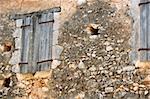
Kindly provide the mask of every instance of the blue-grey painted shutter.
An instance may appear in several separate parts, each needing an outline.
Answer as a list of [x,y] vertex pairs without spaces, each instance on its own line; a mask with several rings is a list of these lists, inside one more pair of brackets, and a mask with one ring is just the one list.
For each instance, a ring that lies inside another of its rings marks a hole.
[[53,21],[54,23],[53,17],[53,13],[44,13],[39,17],[37,25],[38,28],[36,28],[36,33],[37,33],[39,37],[38,42],[38,50],[37,52],[38,56],[38,60],[37,64],[38,62],[37,69],[39,71],[44,70],[48,70],[50,68],[52,60],[52,46],[53,30]]
[[23,20],[22,30],[22,44],[21,57],[20,68],[20,72],[26,73],[29,72],[34,72],[43,70],[47,70],[50,68],[52,59],[52,47],[53,29],[53,21],[54,23],[53,17],[53,13],[43,13],[43,14],[36,16],[29,17],[25,17]]
[[140,56],[140,61],[145,61],[150,60],[150,0],[141,0],[139,5],[140,7],[140,47],[139,52],[140,50],[140,54],[139,58]]
[[[53,34],[54,12],[60,12],[61,10],[61,8],[59,7],[55,7],[57,8],[54,8],[42,11],[27,13],[29,14],[16,14],[11,16],[12,19],[16,20],[16,32],[12,34],[16,37],[15,40],[15,47],[16,49],[12,56],[13,56],[13,59],[11,59],[10,63],[14,65],[18,65],[13,69],[17,70],[15,72],[27,73],[30,72],[35,73],[36,71],[47,70],[50,68],[52,60],[52,47],[53,41],[52,43],[53,38]],[[20,35],[17,35],[18,34]]]
[[31,43],[30,40],[32,34],[32,30],[31,19],[30,17],[26,17],[23,19],[23,23],[21,27],[22,29],[22,40],[21,55],[20,70],[20,72],[28,72],[30,69],[28,65],[29,65],[30,53],[29,52],[31,44],[30,46]]

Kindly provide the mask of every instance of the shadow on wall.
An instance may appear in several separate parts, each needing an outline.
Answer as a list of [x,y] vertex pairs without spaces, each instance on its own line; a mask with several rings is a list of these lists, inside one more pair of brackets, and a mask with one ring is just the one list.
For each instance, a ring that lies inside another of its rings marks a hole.
[[[130,20],[129,16],[127,12],[128,5],[124,8],[122,8],[127,10],[119,11],[116,7],[111,5],[109,2],[105,2],[100,0],[95,0],[94,2],[88,3],[83,4],[77,7],[76,13],[67,21],[63,24],[60,30],[61,32],[59,38],[59,44],[65,48],[61,56],[62,60],[63,60],[62,64],[53,71],[54,75],[52,79],[53,81],[49,84],[53,85],[51,87],[53,95],[59,97],[64,98],[77,96],[76,95],[81,92],[84,92],[90,95],[86,97],[91,97],[91,99],[98,99],[95,94],[96,90],[100,92],[104,92],[105,88],[106,87],[102,87],[104,83],[103,80],[107,83],[112,79],[108,76],[97,72],[102,68],[110,72],[114,75],[118,68],[123,68],[120,66],[126,66],[130,64],[128,55],[130,46],[129,47],[128,41],[130,37]],[[91,35],[87,34],[85,30],[90,23],[98,25],[97,26],[99,34],[93,39],[90,38]],[[114,90],[120,84],[114,84]],[[91,76],[96,78],[91,79]],[[95,96],[92,98],[93,94]],[[122,79],[117,79],[120,80]]]

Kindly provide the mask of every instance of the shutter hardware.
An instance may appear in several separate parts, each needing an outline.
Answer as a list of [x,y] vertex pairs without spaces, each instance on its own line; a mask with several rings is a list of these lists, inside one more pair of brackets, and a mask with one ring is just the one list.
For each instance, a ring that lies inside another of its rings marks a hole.
[[31,25],[22,25],[21,28],[26,27]]
[[54,61],[51,59],[47,60],[45,60],[37,62],[38,64],[41,63],[50,61]]
[[[42,24],[52,22],[54,23],[54,20],[51,20],[51,21],[39,22],[39,24]],[[32,26],[30,25],[22,25],[21,28],[29,26]]]
[[148,2],[139,3],[139,6],[146,4],[149,4],[150,2],[150,1],[146,1]]
[[[37,62],[38,64],[41,63],[47,62],[50,61],[54,61],[51,59],[47,60],[45,60]],[[24,64],[28,64],[28,62],[20,62],[19,65]]]
[[28,62],[20,62],[19,65],[24,64],[28,64]]
[[52,22],[54,23],[54,20],[49,20],[51,21],[39,22],[39,24],[42,24]]
[[146,51],[150,51],[150,48],[139,48],[138,51],[142,51],[145,50]]

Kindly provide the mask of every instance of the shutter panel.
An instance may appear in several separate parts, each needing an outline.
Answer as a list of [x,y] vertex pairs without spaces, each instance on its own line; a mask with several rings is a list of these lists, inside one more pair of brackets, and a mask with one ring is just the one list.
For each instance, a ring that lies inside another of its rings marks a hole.
[[34,24],[33,30],[34,32],[34,37],[33,50],[34,54],[33,52],[33,61],[32,68],[32,72],[35,72],[39,69],[37,69],[38,55],[39,55],[38,52],[38,46],[40,37],[39,33],[40,33],[38,22],[38,19],[35,15],[33,19],[34,21],[33,20]]
[[34,72],[38,71],[45,70],[49,69],[51,65],[52,53],[52,47],[53,27],[53,13],[49,13],[45,14],[45,13],[39,17],[35,16],[29,17],[24,18],[23,21],[23,25],[21,26],[23,30],[22,35],[22,44],[21,57],[20,68],[20,72],[25,73],[30,72]]
[[53,38],[52,34],[53,30],[52,31],[53,27],[53,13],[50,13],[46,14],[42,14],[40,18],[39,16],[39,23],[38,27],[36,31],[39,31],[39,34],[38,32],[40,39],[39,37],[38,46],[38,63],[37,61],[38,65],[38,71],[45,70],[49,69],[51,65],[52,55],[52,36]]
[[54,12],[60,12],[61,9],[58,7],[55,8],[42,11],[34,12],[26,14],[17,14],[13,16],[10,17],[15,20],[16,20],[16,25],[17,29],[16,30],[13,34],[13,37],[15,37],[15,47],[17,50],[11,55],[13,56],[10,61],[10,63],[17,66],[18,67],[14,67],[15,72],[27,73],[30,72],[35,73],[36,71],[47,70],[50,68],[52,61],[52,52],[53,30],[54,16]]
[[140,14],[141,12],[140,17],[140,51],[139,49],[140,53],[140,61],[143,61],[150,60],[150,49],[149,51],[150,47],[150,30],[149,32],[150,26],[149,27],[150,23],[150,2],[149,2],[150,0],[141,0],[141,3],[139,4],[140,6]]
[[[147,5],[147,27],[148,39],[148,48],[150,48],[150,3]],[[148,60],[150,60],[150,51],[148,51]],[[148,1],[150,2],[150,0]]]
[[22,42],[21,55],[20,70],[20,72],[24,72],[25,73],[29,71],[30,69],[28,65],[29,65],[30,53],[29,52],[31,44],[30,39],[32,34],[30,33],[32,33],[31,18],[29,17],[27,17],[23,19],[23,25],[21,26],[23,31],[22,32]]

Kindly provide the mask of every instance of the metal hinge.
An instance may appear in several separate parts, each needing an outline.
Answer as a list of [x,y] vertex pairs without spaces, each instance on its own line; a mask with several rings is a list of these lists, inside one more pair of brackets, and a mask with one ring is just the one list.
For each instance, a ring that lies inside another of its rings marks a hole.
[[45,60],[37,62],[38,64],[41,63],[52,61],[54,60],[50,59],[49,60]]
[[150,48],[139,48],[138,51],[142,51],[145,50],[146,51],[150,51]]
[[54,20],[49,20],[51,21],[39,22],[39,24],[43,24],[53,22],[54,24]]
[[19,65],[24,64],[28,64],[28,62],[20,62]]
[[150,3],[150,1],[146,1],[148,2],[143,2],[139,3],[139,6],[143,5],[148,4]]

